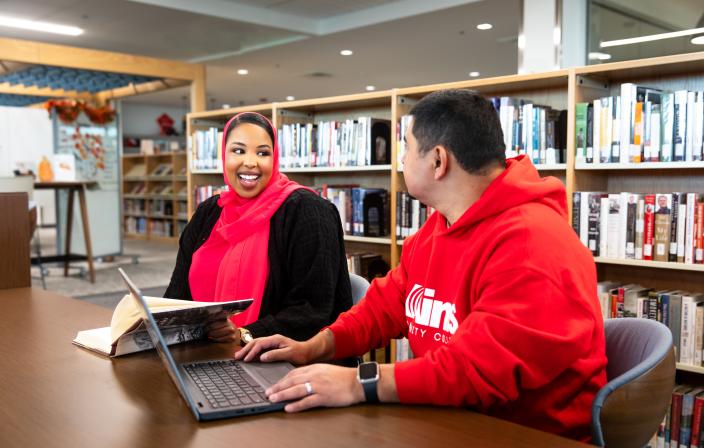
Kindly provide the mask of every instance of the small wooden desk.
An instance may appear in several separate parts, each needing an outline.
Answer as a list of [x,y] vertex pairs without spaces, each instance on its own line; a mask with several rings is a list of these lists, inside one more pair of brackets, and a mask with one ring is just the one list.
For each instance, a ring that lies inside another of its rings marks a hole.
[[[154,351],[110,360],[70,344],[78,330],[108,325],[111,315],[110,310],[34,288],[0,290],[2,321],[0,328],[0,398],[0,447],[54,446],[89,447],[99,446],[118,447],[152,446],[239,447],[301,446],[310,447],[346,446],[439,447],[457,446],[496,447],[584,447],[588,445],[465,410],[433,407],[390,405],[363,405],[338,409],[319,409],[296,414],[278,412],[203,423],[198,423],[192,416]],[[197,343],[180,346],[173,351],[179,360],[203,356],[222,357],[231,355],[235,349],[233,345]]]
[[[68,275],[69,262],[71,255],[71,240],[73,216],[74,192],[78,193],[83,231],[91,284],[95,282],[95,274],[92,251],[92,244],[90,234],[89,224],[85,192],[87,188],[97,185],[96,181],[72,181],[70,182],[37,182],[34,186],[35,189],[48,189],[59,190],[64,189],[68,190],[68,200],[65,245],[65,252],[62,258],[64,262],[64,276]],[[50,261],[48,256],[45,261]]]

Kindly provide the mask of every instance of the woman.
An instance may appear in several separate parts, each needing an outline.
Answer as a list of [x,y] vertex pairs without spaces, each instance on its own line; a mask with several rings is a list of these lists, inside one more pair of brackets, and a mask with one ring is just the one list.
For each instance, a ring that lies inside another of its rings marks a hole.
[[339,314],[351,307],[351,293],[340,218],[334,205],[279,172],[279,151],[273,124],[260,114],[247,112],[236,115],[225,126],[222,149],[224,166],[224,178],[229,190],[201,203],[180,237],[176,265],[164,297],[202,301],[224,301],[253,298],[255,302],[244,312],[213,324],[209,330],[209,338],[219,342],[233,341],[246,343],[253,338],[281,333],[299,341],[307,339],[335,320]]

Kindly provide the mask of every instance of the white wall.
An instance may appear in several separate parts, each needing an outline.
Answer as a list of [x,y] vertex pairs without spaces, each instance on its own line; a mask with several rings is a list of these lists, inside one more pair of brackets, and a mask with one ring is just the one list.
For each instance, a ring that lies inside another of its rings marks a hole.
[[[42,109],[18,107],[6,107],[0,106],[0,176],[13,176],[13,170],[17,168],[17,163],[22,162],[38,174],[37,166],[43,155],[49,156],[53,154],[53,134],[52,123],[46,110]],[[41,208],[40,220],[44,224],[55,224],[55,204],[53,191],[49,190],[34,191],[33,198]]]
[[131,136],[154,136],[159,135],[160,129],[156,121],[161,114],[166,113],[174,120],[174,127],[179,134],[183,135],[183,118],[189,110],[189,108],[151,105],[136,103],[132,103],[123,101],[121,106],[123,135],[128,137]]

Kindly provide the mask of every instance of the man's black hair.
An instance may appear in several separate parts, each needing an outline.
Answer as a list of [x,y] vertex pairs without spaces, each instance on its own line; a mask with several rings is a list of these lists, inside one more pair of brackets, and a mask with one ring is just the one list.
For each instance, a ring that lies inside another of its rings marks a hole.
[[256,113],[243,113],[230,123],[230,125],[224,138],[226,142],[232,130],[239,126],[240,124],[247,123],[253,124],[258,126],[265,130],[271,139],[273,144],[275,140],[274,131],[272,127],[268,121],[262,116]]
[[492,165],[505,166],[505,146],[499,116],[492,103],[476,92],[467,90],[452,89],[438,91],[427,95],[416,104],[409,113],[413,116],[412,132],[418,143],[419,152],[423,154],[440,144],[450,151],[466,171],[473,174],[482,174],[486,168]]

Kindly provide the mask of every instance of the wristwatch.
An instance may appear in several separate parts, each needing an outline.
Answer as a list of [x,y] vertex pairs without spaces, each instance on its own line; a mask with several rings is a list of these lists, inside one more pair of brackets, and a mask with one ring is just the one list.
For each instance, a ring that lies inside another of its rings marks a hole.
[[378,403],[377,387],[379,378],[379,367],[377,362],[365,362],[358,365],[357,378],[363,388],[365,396],[365,401],[368,403]]
[[240,327],[239,329],[240,333],[240,345],[244,346],[250,342],[254,339],[250,331],[244,327]]

